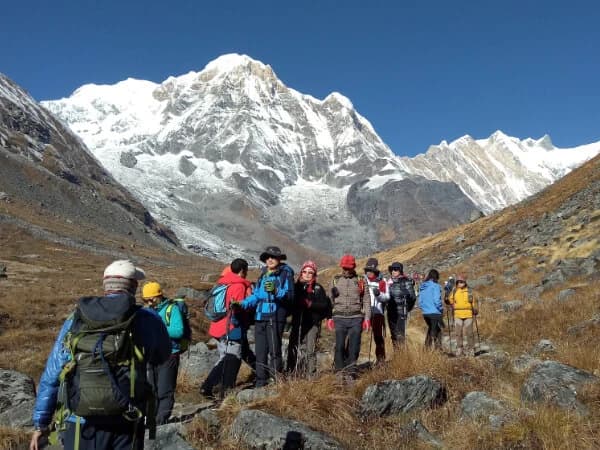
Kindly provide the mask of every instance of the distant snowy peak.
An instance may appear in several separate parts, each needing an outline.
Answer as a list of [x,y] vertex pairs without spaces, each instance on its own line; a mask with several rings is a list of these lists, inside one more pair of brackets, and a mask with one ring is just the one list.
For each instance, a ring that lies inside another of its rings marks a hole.
[[549,136],[545,135],[539,139],[528,138],[523,140],[509,136],[499,130],[487,138],[475,139],[468,134],[451,142],[443,141],[438,145],[430,146],[427,152],[412,158],[401,158],[403,168],[409,173],[440,181],[453,181],[485,212],[490,212],[518,202],[542,189],[593,157],[600,152],[600,142],[571,148],[555,148]]
[[276,76],[271,67],[246,55],[226,54],[208,63],[203,70],[170,77],[160,83],[130,79],[111,85],[84,85],[68,98],[43,104],[59,116],[83,139],[102,162],[120,181],[128,185],[154,164],[159,164],[163,170],[210,190],[217,186],[243,192],[256,204],[276,204],[283,189],[305,181],[319,183],[335,188],[347,187],[360,180],[371,179],[363,188],[376,187],[414,174],[433,180],[456,182],[476,205],[487,212],[515,203],[543,188],[599,152],[598,143],[566,150],[555,148],[549,137],[520,140],[497,131],[487,138],[477,139],[467,135],[453,141],[431,146],[426,153],[413,158],[397,157],[378,135],[370,122],[356,111],[348,98],[335,91],[321,100],[288,87]]

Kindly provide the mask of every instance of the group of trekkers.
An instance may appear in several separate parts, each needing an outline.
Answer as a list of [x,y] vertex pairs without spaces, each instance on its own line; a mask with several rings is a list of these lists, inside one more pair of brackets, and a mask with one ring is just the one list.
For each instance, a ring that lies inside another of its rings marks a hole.
[[[214,387],[221,385],[221,396],[234,386],[243,360],[255,373],[255,387],[262,387],[274,381],[284,372],[294,376],[315,377],[318,371],[317,348],[323,320],[327,329],[335,333],[334,368],[346,380],[356,377],[362,331],[370,331],[370,343],[375,342],[376,365],[385,363],[385,314],[393,347],[397,349],[405,343],[408,318],[417,301],[428,327],[425,346],[440,349],[443,324],[442,290],[437,269],[431,269],[421,284],[419,277],[405,275],[402,264],[396,261],[388,267],[389,277],[383,277],[376,258],[369,258],[360,276],[354,256],[344,254],[339,263],[341,271],[325,287],[317,282],[317,265],[312,261],[303,262],[297,278],[279,247],[269,246],[259,257],[264,266],[255,284],[248,280],[248,261],[238,258],[226,267],[211,292],[204,311],[210,320],[209,334],[217,340],[219,359],[199,388],[204,396],[214,398]],[[104,296],[83,297],[61,328],[48,359],[40,381],[33,416],[35,429],[29,450],[38,450],[43,435],[62,442],[65,449],[143,449],[145,428],[153,438],[157,424],[167,423],[173,409],[180,355],[190,345],[191,331],[185,297],[186,289],[178,291],[174,299],[166,298],[159,282],[151,281],[142,286],[143,306],[135,303],[138,284],[146,274],[129,260],[118,260],[106,267],[103,279]],[[443,299],[454,313],[452,323],[457,333],[458,355],[473,354],[472,323],[478,309],[464,276],[460,275],[446,283]],[[282,353],[283,334],[288,327],[289,341],[285,365]],[[254,327],[255,350],[251,351],[247,333],[252,323]],[[463,346],[463,331],[467,337],[467,345]]]

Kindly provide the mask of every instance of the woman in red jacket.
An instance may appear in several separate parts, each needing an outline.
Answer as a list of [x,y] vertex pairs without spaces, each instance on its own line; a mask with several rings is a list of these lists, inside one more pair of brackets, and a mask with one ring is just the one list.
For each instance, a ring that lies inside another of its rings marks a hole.
[[244,311],[239,308],[232,307],[232,303],[242,302],[251,292],[251,284],[246,278],[248,270],[248,262],[243,259],[236,259],[231,262],[229,272],[224,271],[217,283],[227,285],[225,300],[227,315],[223,318],[210,324],[209,335],[218,340],[219,359],[200,388],[202,393],[206,397],[213,397],[213,387],[220,383],[222,387],[222,395],[225,390],[235,387],[237,376],[241,365],[244,318]]

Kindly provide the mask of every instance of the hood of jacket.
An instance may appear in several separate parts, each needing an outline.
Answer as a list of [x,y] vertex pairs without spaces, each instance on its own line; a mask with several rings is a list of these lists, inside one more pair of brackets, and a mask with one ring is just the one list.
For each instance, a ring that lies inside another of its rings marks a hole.
[[218,279],[217,284],[222,284],[243,283],[246,288],[249,288],[251,285],[250,281],[246,279],[241,277],[239,274],[235,274],[235,273],[230,272],[223,275]]

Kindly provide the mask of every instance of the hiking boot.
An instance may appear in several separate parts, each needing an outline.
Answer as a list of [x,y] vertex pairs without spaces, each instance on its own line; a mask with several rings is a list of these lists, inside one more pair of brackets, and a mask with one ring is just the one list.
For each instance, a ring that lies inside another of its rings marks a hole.
[[215,400],[216,398],[211,388],[202,387],[200,393],[201,391],[201,395],[207,399],[211,400]]

